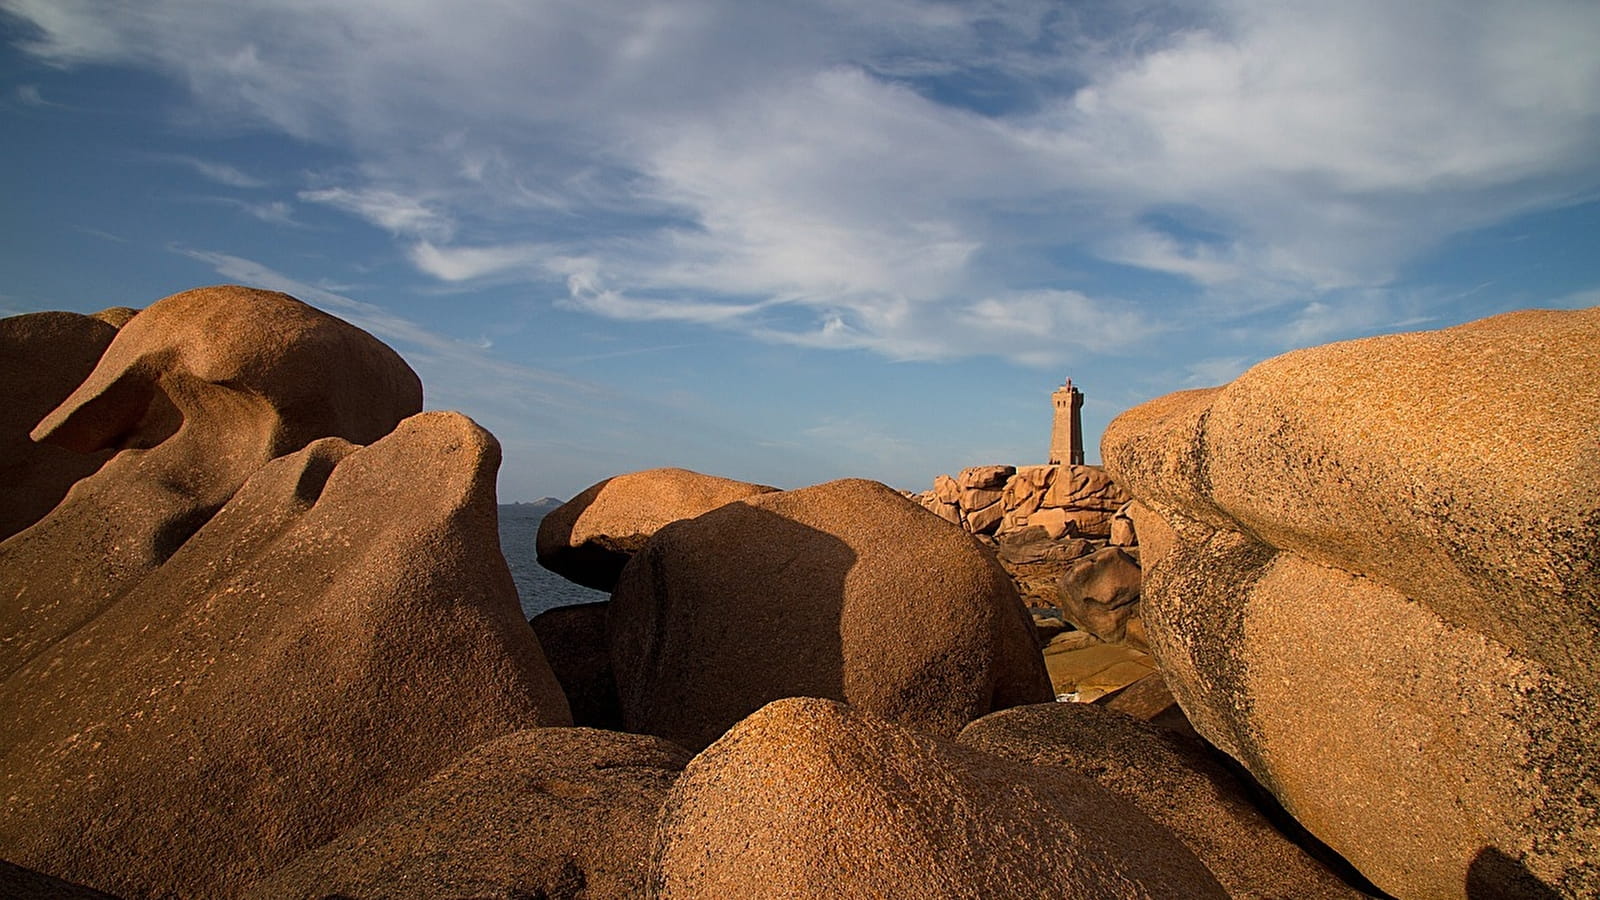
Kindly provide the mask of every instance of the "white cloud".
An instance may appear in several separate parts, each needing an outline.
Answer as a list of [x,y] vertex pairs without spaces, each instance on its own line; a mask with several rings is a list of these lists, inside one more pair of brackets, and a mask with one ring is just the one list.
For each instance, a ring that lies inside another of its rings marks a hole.
[[354,189],[335,187],[299,192],[301,201],[325,204],[357,216],[397,236],[449,236],[453,230],[453,221],[449,216],[435,209],[424,201],[389,189],[371,188]]
[[229,164],[178,154],[157,154],[150,157],[156,160],[186,167],[212,182],[231,187],[253,189],[267,186],[267,181],[248,174]]
[[[490,3],[467,15],[445,1],[280,0],[241,7],[197,1],[0,0],[41,31],[30,50],[55,64],[106,61],[158,67],[188,84],[207,121],[259,123],[348,152],[355,165],[319,178],[299,199],[335,207],[387,231],[416,270],[450,284],[516,278],[567,286],[566,306],[617,319],[691,321],[809,346],[868,348],[901,359],[994,352],[1033,365],[1122,346],[1158,320],[1174,331],[1197,318],[1276,314],[1264,327],[1280,340],[1316,340],[1396,317],[1371,298],[1410,260],[1453,234],[1600,191],[1600,10],[1588,2],[1468,0],[1059,4],[1021,1],[963,5],[895,0],[766,4],[705,0],[651,3]],[[1171,290],[1121,293],[1059,257],[1170,278]]]
[[294,227],[303,227],[303,224],[294,218],[293,208],[289,203],[282,201],[248,202],[230,198],[218,198],[220,202],[238,209],[251,217],[270,224]]
[[471,280],[513,271],[537,268],[540,262],[550,255],[550,249],[540,244],[523,244],[473,247],[453,246],[440,247],[426,240],[412,245],[407,256],[418,269],[443,281],[456,282]]

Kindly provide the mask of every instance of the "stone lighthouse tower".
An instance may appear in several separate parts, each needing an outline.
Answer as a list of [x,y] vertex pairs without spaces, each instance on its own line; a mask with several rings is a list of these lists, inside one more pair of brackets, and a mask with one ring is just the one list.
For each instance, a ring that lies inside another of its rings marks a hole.
[[1069,379],[1052,394],[1054,413],[1049,462],[1055,464],[1083,465],[1085,461],[1080,414],[1084,396]]

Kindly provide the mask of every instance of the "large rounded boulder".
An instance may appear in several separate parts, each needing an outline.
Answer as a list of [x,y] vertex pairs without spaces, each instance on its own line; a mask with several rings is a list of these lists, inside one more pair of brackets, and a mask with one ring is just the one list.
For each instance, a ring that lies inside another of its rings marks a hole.
[[248,896],[262,900],[316,900],[331,896],[357,900],[382,898],[537,897],[582,897],[588,900],[631,900],[644,894],[649,848],[660,806],[689,757],[687,751],[656,738],[580,728],[540,728],[516,732],[480,746],[334,840],[306,854],[255,887]]
[[739,720],[772,700],[796,695],[837,699],[904,725],[951,737],[967,722],[994,709],[1051,699],[1051,691],[1028,615],[1003,569],[974,538],[880,483],[844,480],[738,501],[661,529],[626,567],[613,593],[607,632],[623,719],[628,730],[660,735],[692,749],[703,748]]
[[1173,834],[1094,782],[1070,772],[1020,763],[950,744],[834,701],[796,698],[772,703],[743,721],[691,761],[664,803],[655,841],[648,897],[676,900],[695,898],[929,897],[1218,898],[1227,896],[1207,869]]
[[614,476],[597,483],[542,518],[536,539],[536,554],[541,565],[575,583],[606,592],[611,591],[623,567],[657,530],[672,522],[689,519],[733,501],[777,490],[771,487],[707,475],[680,468],[660,468]]
[[91,475],[77,482],[53,510],[0,546],[0,677],[15,669],[98,614],[168,558],[216,512],[248,478],[269,461],[326,436],[369,444],[421,409],[422,391],[416,375],[394,351],[363,331],[284,294],[227,286],[196,289],[164,298],[125,322],[85,379],[32,429],[33,440],[80,455],[116,454]]
[[1299,351],[1259,364],[1227,387],[1166,396],[1119,416],[1101,445],[1108,471],[1140,501],[1132,509],[1142,546],[1144,623],[1165,677],[1198,731],[1246,765],[1299,820],[1385,890],[1400,897],[1592,896],[1600,891],[1600,827],[1593,800],[1600,775],[1600,417],[1600,310],[1516,312],[1440,331],[1379,337]]
[[[127,897],[227,898],[361,820],[471,748],[514,730],[571,723],[566,702],[521,611],[509,571],[497,548],[495,481],[500,451],[492,436],[458,413],[423,413],[365,448],[331,437],[265,464],[170,557],[92,619],[45,647],[0,683],[0,857],[54,876]],[[45,571],[30,574],[26,586],[59,576]]]

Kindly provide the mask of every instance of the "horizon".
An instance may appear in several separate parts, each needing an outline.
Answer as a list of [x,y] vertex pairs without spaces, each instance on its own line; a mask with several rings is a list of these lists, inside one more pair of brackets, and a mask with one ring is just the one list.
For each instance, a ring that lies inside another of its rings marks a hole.
[[1045,463],[1055,387],[1068,377],[1082,390],[1087,461],[1098,463],[1100,433],[1117,413],[1172,391],[1223,384],[1257,362],[1297,348],[1380,334],[1440,328],[1516,309],[1600,306],[1600,7],[1549,0],[1525,3],[996,2],[980,6],[898,0],[753,6],[722,2],[532,4],[474,10],[443,3],[258,3],[245,9],[188,1],[0,0],[8,280],[0,286],[0,314],[137,306],[198,286],[229,281],[288,293],[375,334],[422,376],[428,408],[462,410],[501,440],[500,503],[569,498],[608,476],[669,465],[788,489],[854,475],[917,492],[969,465]]

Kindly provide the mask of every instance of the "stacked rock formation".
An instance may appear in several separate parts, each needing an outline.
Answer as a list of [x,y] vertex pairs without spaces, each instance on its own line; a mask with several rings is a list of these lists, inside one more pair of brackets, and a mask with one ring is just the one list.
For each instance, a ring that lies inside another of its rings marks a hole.
[[[1593,896],[1600,892],[1597,729],[1600,659],[1600,311],[1511,315],[1447,331],[1335,345],[1268,361],[1224,389],[1169,396],[1118,418],[1102,449],[1109,466],[978,467],[941,480],[924,507],[878,483],[849,479],[786,492],[668,468],[605,480],[550,515],[539,555],[571,578],[611,589],[613,598],[524,620],[497,540],[494,437],[457,412],[421,412],[421,384],[397,354],[363,332],[278,293],[213,287],[94,317],[49,313],[0,322],[0,386],[28,398],[0,415],[0,508],[0,729],[0,895],[78,897],[773,897],[832,896],[1353,897],[1361,893],[1279,833],[1212,751],[1157,725],[1194,726],[1280,797],[1285,810],[1397,897]],[[1050,598],[1079,629],[1058,636],[1092,654],[1152,648],[1162,673],[1102,689],[1098,707],[1054,703],[1028,614],[1006,571],[1052,572]],[[1494,363],[1502,375],[1492,386],[1467,377]]]
[[492,437],[458,413],[420,413],[420,384],[398,355],[362,331],[278,293],[213,287],[162,299],[126,322],[84,381],[34,428],[34,437],[83,454],[114,453],[41,519],[0,544],[0,704],[7,712],[0,725],[0,858],[51,876],[123,896],[229,897],[355,822],[478,743],[519,729],[570,722],[566,702],[520,612],[510,574],[497,550],[494,481],[500,453]]
[[955,477],[939,475],[932,490],[915,496],[919,503],[942,518],[962,526],[971,533],[1005,535],[1033,527],[1042,527],[1053,540],[1064,536],[1110,538],[1114,514],[1130,499],[1100,467],[1081,465],[1040,465],[1030,466],[990,465],[965,468]]
[[546,515],[541,521],[535,545],[539,564],[573,582],[610,593],[627,561],[648,542],[654,533],[669,523],[694,517],[731,502],[777,489],[703,474],[679,468],[662,468],[620,475],[600,481]]
[[1224,388],[1173,394],[1124,413],[1107,430],[1101,450],[1109,472],[1133,494],[1144,571],[1143,618],[1166,680],[1200,733],[1243,763],[1297,819],[1383,889],[1400,897],[1593,896],[1600,894],[1600,818],[1594,797],[1600,782],[1600,569],[1600,310],[1510,313],[1442,331],[1381,337],[1298,351],[1260,364]]

